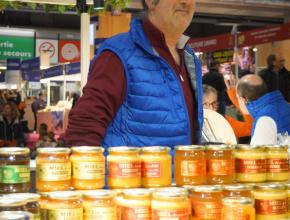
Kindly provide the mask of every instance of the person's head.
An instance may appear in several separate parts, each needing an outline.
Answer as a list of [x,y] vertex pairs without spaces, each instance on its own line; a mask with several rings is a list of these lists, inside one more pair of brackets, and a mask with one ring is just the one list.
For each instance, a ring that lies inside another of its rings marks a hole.
[[247,75],[243,77],[238,81],[237,86],[237,96],[242,112],[245,113],[247,112],[246,105],[246,103],[251,102],[258,99],[267,93],[267,87],[265,83],[262,78],[257,75],[253,74],[249,75]]
[[267,64],[269,69],[275,69],[277,71],[282,70],[280,69],[284,68],[285,62],[285,60],[283,56],[279,54],[270,54],[267,58]]
[[214,70],[219,71],[220,65],[220,63],[216,61],[212,61],[210,64],[209,68],[210,70]]
[[285,66],[285,58],[281,55],[276,55],[276,65],[278,69],[279,70],[283,69]]
[[9,118],[15,118],[19,117],[19,112],[18,112],[16,104],[12,102],[7,102],[9,103],[5,103],[3,106],[3,108],[2,113],[4,117]]
[[214,88],[208,85],[203,85],[203,102],[202,102],[204,110],[205,109],[209,109],[215,111],[217,111],[218,107],[217,92],[218,91]]
[[45,123],[41,123],[39,126],[39,132],[38,130],[40,137],[40,138],[47,134],[48,132],[48,128],[46,124]]
[[38,100],[43,100],[44,98],[43,93],[39,93],[38,98],[40,99]]
[[171,31],[181,35],[187,28],[190,24],[192,20],[195,10],[195,4],[196,0],[142,0],[143,5],[148,15],[149,20],[158,28],[162,31],[167,30],[171,30]]

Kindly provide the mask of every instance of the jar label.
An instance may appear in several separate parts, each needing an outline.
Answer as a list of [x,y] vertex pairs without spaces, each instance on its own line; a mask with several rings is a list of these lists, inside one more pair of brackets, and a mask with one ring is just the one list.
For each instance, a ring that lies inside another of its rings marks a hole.
[[135,207],[137,208],[122,207],[121,209],[122,215],[121,213],[122,217],[121,219],[132,220],[151,220],[151,211],[149,207]]
[[109,176],[110,177],[119,177],[124,178],[137,177],[141,177],[141,163],[139,162],[123,162],[118,163],[114,162],[109,162],[108,166]]
[[152,219],[157,220],[188,220],[190,216],[190,213],[188,209],[184,209],[170,210],[157,210],[153,209],[153,214]]
[[212,175],[231,175],[235,173],[235,160],[233,159],[224,160],[222,159],[211,159],[209,160],[208,161],[208,166],[209,174]]
[[196,218],[206,219],[210,218],[211,219],[220,219],[221,215],[222,204],[217,202],[202,202],[194,201],[193,204],[193,216],[198,217]]
[[261,173],[266,173],[266,159],[236,159],[236,169],[237,173],[248,173],[252,174]]
[[205,176],[206,174],[206,160],[202,159],[200,160],[196,160],[182,161],[181,164],[181,176],[191,177],[194,176]]
[[274,215],[287,214],[287,199],[285,198],[286,199],[276,200],[255,200],[255,204],[256,214],[259,215]]
[[8,165],[4,166],[0,166],[0,183],[9,184],[27,183],[30,182],[30,167],[27,165]]
[[116,212],[116,207],[104,207],[88,206],[84,206],[84,219],[89,220],[97,220],[95,219],[102,220],[116,220],[117,213]]
[[71,163],[45,163],[43,164],[37,164],[36,171],[37,179],[43,181],[61,181],[70,180],[71,178]]
[[104,162],[73,162],[72,165],[72,177],[75,179],[89,180],[96,179],[100,179],[104,178],[105,172],[105,166]]
[[224,220],[251,220],[251,218],[250,214],[240,213],[235,213],[231,212],[227,214],[227,213],[224,214],[222,218]]
[[156,178],[161,177],[161,166],[160,162],[142,162],[142,177],[152,178]]
[[267,172],[270,173],[275,173],[288,172],[289,170],[289,165],[288,160],[287,158],[275,159],[274,159],[270,158],[272,159],[267,159]]
[[58,209],[48,210],[47,213],[47,220],[82,220],[83,218],[83,209],[81,208],[75,208],[73,209]]

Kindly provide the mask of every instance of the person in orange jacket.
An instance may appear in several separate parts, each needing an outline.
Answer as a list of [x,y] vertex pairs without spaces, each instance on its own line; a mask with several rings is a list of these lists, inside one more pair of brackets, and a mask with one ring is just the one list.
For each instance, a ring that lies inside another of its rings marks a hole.
[[[225,80],[228,95],[231,101],[235,106],[242,114],[244,121],[240,121],[230,116],[226,115],[224,115],[224,116],[231,126],[232,127],[237,138],[239,138],[251,136],[251,131],[253,119],[250,115],[246,114],[245,113],[240,107],[236,96],[236,92],[234,80],[233,75],[229,80]],[[217,101],[217,91],[212,87],[207,85],[203,85],[203,108],[212,110],[217,111],[218,102]]]

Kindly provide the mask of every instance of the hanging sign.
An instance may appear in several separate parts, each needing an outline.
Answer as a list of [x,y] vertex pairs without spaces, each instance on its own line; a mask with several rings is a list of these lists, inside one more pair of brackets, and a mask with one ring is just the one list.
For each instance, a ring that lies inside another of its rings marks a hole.
[[21,64],[21,63],[20,59],[15,58],[17,59],[7,59],[7,64],[6,62],[7,70],[20,70]]
[[80,41],[78,40],[59,40],[59,63],[72,62],[76,62],[80,61]]
[[74,62],[76,63],[71,63],[64,66],[65,72],[67,74],[76,74],[80,73],[80,62]]
[[50,68],[43,71],[43,78],[47,78],[57,76],[63,75],[63,66],[61,65],[57,66],[55,66]]
[[35,41],[34,38],[24,37],[0,36],[0,60],[4,60],[12,58],[29,59],[34,57],[34,45]]
[[58,62],[58,40],[44,39],[36,39],[36,56],[40,56],[42,52],[46,52],[49,54],[50,60],[50,64],[57,64]]

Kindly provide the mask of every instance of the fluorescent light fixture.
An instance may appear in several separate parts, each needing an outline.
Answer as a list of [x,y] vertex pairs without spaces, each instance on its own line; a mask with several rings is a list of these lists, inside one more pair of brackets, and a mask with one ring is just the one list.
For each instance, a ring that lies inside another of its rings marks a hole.
[[35,31],[36,30],[30,29],[22,29],[14,28],[4,27],[0,27],[0,35],[11,36],[15,36],[30,37],[34,37]]
[[1,71],[2,70],[6,70],[7,69],[6,66],[0,66]]

